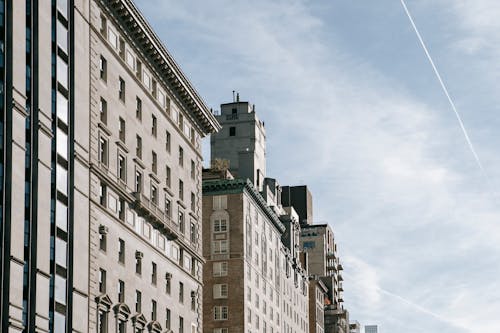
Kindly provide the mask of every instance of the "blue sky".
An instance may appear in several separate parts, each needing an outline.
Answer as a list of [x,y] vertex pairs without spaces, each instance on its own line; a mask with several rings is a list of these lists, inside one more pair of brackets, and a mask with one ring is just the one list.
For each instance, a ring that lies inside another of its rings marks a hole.
[[[136,0],[141,10],[209,106],[218,109],[220,103],[232,101],[232,90],[240,91],[241,99],[255,103],[259,117],[265,121],[267,133],[268,176],[278,178],[281,184],[308,184],[313,192],[315,221],[332,224],[344,263],[345,304],[353,318],[364,324],[379,324],[381,333],[452,332],[497,332],[500,327],[500,205],[497,193],[500,175],[499,133],[500,119],[499,77],[500,73],[500,2],[491,0],[408,0],[407,4],[454,100],[486,171],[486,177],[480,172],[457,121],[398,0],[358,1],[325,0],[221,1]],[[208,143],[206,139],[205,154],[208,160]]]

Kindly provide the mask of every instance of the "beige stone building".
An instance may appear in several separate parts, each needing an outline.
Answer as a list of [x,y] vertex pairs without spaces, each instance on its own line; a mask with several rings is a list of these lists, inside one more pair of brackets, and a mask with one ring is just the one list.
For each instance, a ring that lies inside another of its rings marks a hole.
[[131,0],[85,0],[29,1],[1,0],[0,4],[1,48],[1,120],[0,153],[1,297],[0,312],[1,332],[170,332],[202,332],[202,266],[204,261],[201,249],[201,138],[219,129],[219,124]]

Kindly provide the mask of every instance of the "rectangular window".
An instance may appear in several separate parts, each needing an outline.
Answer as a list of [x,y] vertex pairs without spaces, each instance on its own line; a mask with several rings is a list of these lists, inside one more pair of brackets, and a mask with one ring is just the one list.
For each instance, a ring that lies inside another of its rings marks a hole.
[[118,287],[118,302],[123,303],[125,302],[125,282],[121,280],[119,280]]
[[125,200],[122,198],[120,198],[118,204],[118,216],[121,221],[124,221],[125,219]]
[[102,56],[100,56],[99,66],[100,74],[100,79],[101,79],[106,82],[107,78],[107,60]]
[[166,315],[165,328],[169,330],[171,327],[171,310],[168,308],[166,308]]
[[166,183],[167,187],[171,188],[171,170],[169,166],[166,166]]
[[171,150],[171,135],[169,131],[166,131],[166,150],[169,154]]
[[167,275],[170,273],[167,273],[165,284],[165,290],[166,294],[170,295],[171,293],[171,276]]
[[142,303],[142,295],[140,291],[136,290],[136,305],[135,303],[136,311],[137,313],[141,313]]
[[179,319],[179,333],[184,333],[184,318],[180,316]]
[[184,151],[182,147],[179,147],[179,157],[178,155],[179,162],[179,166],[183,167],[184,155]]
[[118,177],[121,181],[126,182],[126,160],[124,155],[120,154],[118,156],[118,163],[117,168],[118,166],[117,174],[118,172]]
[[154,285],[158,284],[157,283],[157,267],[156,263],[153,262],[152,264],[152,268],[151,283]]
[[136,156],[141,159],[142,159],[142,138],[138,135],[136,135]]
[[197,229],[195,223],[191,222],[190,227],[190,239],[191,243],[196,243],[197,239]]
[[107,102],[102,97],[100,100],[99,110],[100,112],[100,121],[105,124],[107,124]]
[[227,320],[228,318],[228,307],[226,306],[215,306],[214,309],[214,320]]
[[151,187],[151,200],[153,204],[158,205],[158,190],[157,186],[152,184]]
[[191,170],[190,175],[191,173],[191,179],[193,179],[194,181],[196,172],[195,162],[192,159],[191,161]]
[[192,191],[191,194],[191,211],[194,212],[196,211],[196,198],[194,193]]
[[178,192],[179,198],[182,202],[183,201],[184,195],[184,188],[183,184],[184,184],[182,180],[179,180],[179,188]]
[[171,200],[167,198],[165,198],[165,214],[167,217],[171,217]]
[[99,140],[99,162],[102,164],[106,166],[108,165],[108,140],[102,136],[101,136]]
[[107,200],[107,186],[103,183],[101,181],[99,189],[99,198],[100,204],[104,207],[106,207]]
[[232,126],[234,127],[230,127],[229,130],[229,136],[235,136],[236,134],[236,127]]
[[125,100],[125,91],[126,93],[125,86],[125,82],[120,76],[119,81],[119,99],[124,102]]
[[227,298],[228,296],[228,285],[226,284],[214,284],[213,289],[213,298],[216,299]]
[[136,97],[136,119],[140,120],[141,122],[142,118],[142,100],[138,97]]
[[226,240],[219,240],[217,241],[213,241],[213,253],[216,254],[227,254],[228,252],[228,241]]
[[154,300],[152,300],[151,305],[151,317],[152,321],[156,321],[157,319],[157,302]]
[[178,219],[179,229],[181,233],[184,233],[185,231],[185,220],[184,213],[180,208],[178,214]]
[[102,294],[106,293],[106,271],[103,269],[99,269],[99,292]]
[[118,261],[121,263],[125,263],[125,241],[121,239],[119,239],[119,244]]
[[184,284],[181,282],[179,282],[179,302],[182,303],[184,302]]
[[105,232],[101,232],[100,230],[99,239],[99,244],[100,250],[104,251],[104,252],[106,251],[107,239],[107,234]]
[[156,139],[157,135],[157,120],[156,116],[152,115],[152,124],[151,133]]
[[124,119],[120,117],[119,120],[119,138],[124,144],[126,141],[126,124]]
[[224,220],[215,220],[214,223],[214,232],[216,233],[223,232],[227,232],[228,230],[227,224],[227,220],[223,219]]
[[213,263],[213,275],[214,277],[227,276],[228,272],[228,263],[226,262],[217,262]]
[[136,171],[135,182],[135,191],[139,193],[142,192],[142,173],[140,171]]
[[135,265],[135,270],[136,274],[142,275],[142,257],[140,252],[138,251],[136,252]]
[[152,170],[154,174],[157,174],[157,155],[153,150],[152,152]]

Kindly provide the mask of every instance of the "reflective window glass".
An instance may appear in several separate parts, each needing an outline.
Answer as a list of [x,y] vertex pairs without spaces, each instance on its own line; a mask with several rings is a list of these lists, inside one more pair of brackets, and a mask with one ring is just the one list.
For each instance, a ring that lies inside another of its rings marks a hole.
[[68,100],[59,92],[57,92],[57,114],[58,118],[64,122],[66,124],[68,124]]
[[57,153],[61,156],[65,158],[67,161],[68,157],[68,153],[67,152],[68,148],[67,144],[68,140],[67,134],[60,129],[58,127],[57,132],[57,140],[56,138],[57,146]]
[[[58,275],[55,275],[55,299],[58,303],[65,304],[66,304],[66,279]],[[56,332],[60,332],[56,330],[55,330]],[[62,332],[64,332],[65,331],[60,331]]]
[[60,84],[67,89],[68,87],[68,66],[65,61],[58,57],[57,60],[57,79]]
[[58,165],[57,164],[56,170],[56,174],[57,190],[66,195],[67,195],[67,170],[65,170],[62,166]]

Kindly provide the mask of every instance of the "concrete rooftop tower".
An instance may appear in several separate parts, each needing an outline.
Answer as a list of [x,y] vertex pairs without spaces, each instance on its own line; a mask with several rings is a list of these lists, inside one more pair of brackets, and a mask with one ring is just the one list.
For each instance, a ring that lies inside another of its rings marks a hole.
[[229,171],[237,178],[249,179],[259,191],[261,191],[266,173],[266,148],[265,141],[266,137],[265,132],[264,123],[259,120],[255,112],[255,107],[248,102],[241,102],[238,95],[232,103],[221,104],[221,113],[216,118],[222,126],[222,130],[216,133],[211,136],[211,160],[220,159],[224,159],[229,161]]

